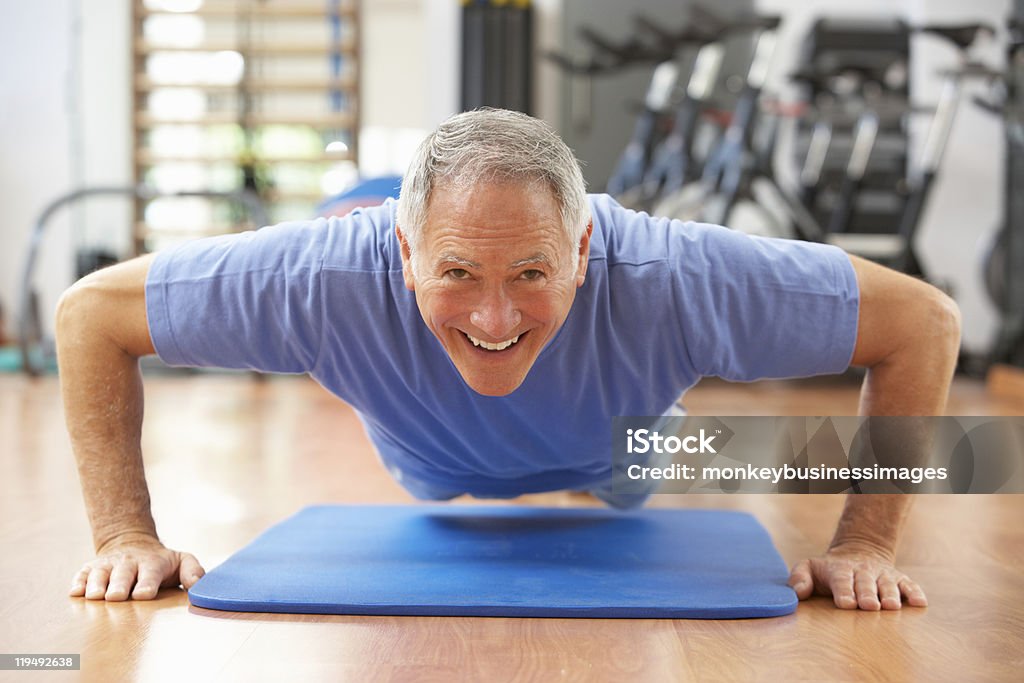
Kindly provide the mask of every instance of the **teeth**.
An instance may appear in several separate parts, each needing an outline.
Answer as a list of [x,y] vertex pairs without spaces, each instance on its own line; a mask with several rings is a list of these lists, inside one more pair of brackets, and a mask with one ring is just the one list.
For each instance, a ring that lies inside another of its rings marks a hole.
[[488,350],[495,351],[500,351],[505,349],[516,343],[519,339],[519,335],[511,339],[495,344],[489,343],[474,337],[466,333],[467,338],[477,347],[482,347]]

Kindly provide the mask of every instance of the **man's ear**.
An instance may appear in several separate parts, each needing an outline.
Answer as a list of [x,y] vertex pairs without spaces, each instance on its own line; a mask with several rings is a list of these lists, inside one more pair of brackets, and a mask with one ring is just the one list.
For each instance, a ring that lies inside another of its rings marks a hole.
[[581,238],[579,245],[578,262],[576,282],[578,288],[582,286],[585,280],[586,273],[589,259],[590,243],[593,227],[592,219],[589,220],[584,234]]
[[415,291],[415,281],[413,275],[411,248],[407,240],[400,227],[396,225],[395,229],[397,238],[399,242],[403,269],[403,278],[407,289],[411,291]]

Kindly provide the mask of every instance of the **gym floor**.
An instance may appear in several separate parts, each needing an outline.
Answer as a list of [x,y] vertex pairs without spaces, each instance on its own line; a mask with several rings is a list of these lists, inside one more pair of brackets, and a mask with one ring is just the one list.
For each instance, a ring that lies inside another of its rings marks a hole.
[[[166,589],[152,602],[102,603],[69,598],[66,593],[72,574],[93,552],[63,418],[57,380],[0,376],[0,651],[8,653],[81,653],[81,672],[0,672],[0,680],[194,681],[367,680],[658,680],[1019,681],[1024,659],[1024,496],[922,496],[917,500],[899,553],[899,565],[927,589],[930,607],[878,613],[838,611],[823,597],[802,603],[794,615],[775,619],[716,621],[303,616],[220,613],[191,607],[181,589]],[[280,377],[260,381],[244,374],[147,378],[147,418],[143,442],[155,516],[166,544],[195,553],[209,570],[264,529],[310,503],[411,503],[411,499],[382,470],[353,412],[308,379]],[[652,506],[744,509],[758,516],[788,564],[826,547],[843,500],[840,496],[660,495]],[[840,378],[824,381],[735,385],[706,381],[686,396],[688,410],[703,414],[855,414],[857,381]],[[981,415],[1024,414],[1022,403],[990,396],[979,381],[956,380],[948,413]],[[589,496],[555,493],[522,497],[512,505],[596,506]]]

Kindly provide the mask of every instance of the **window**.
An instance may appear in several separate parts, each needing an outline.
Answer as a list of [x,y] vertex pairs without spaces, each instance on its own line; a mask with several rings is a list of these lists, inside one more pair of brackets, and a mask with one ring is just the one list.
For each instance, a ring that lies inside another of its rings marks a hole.
[[[181,191],[234,191],[246,188],[259,194],[272,221],[308,217],[320,199],[340,191],[356,179],[359,68],[358,1],[348,0],[136,0],[133,19],[134,79],[134,179],[163,194]],[[182,239],[238,229],[242,216],[237,206],[199,198],[159,198],[137,204],[135,242],[137,252],[153,250]]]

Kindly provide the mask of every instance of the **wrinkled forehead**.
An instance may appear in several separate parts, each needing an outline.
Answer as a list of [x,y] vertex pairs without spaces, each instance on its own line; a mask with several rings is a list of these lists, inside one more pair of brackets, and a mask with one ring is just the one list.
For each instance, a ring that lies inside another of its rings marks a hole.
[[458,235],[468,237],[504,237],[511,240],[531,241],[553,245],[556,250],[571,246],[565,230],[560,205],[550,187],[541,180],[505,180],[483,179],[472,182],[464,180],[444,181],[431,191],[420,238],[421,246],[429,248],[439,241]]

